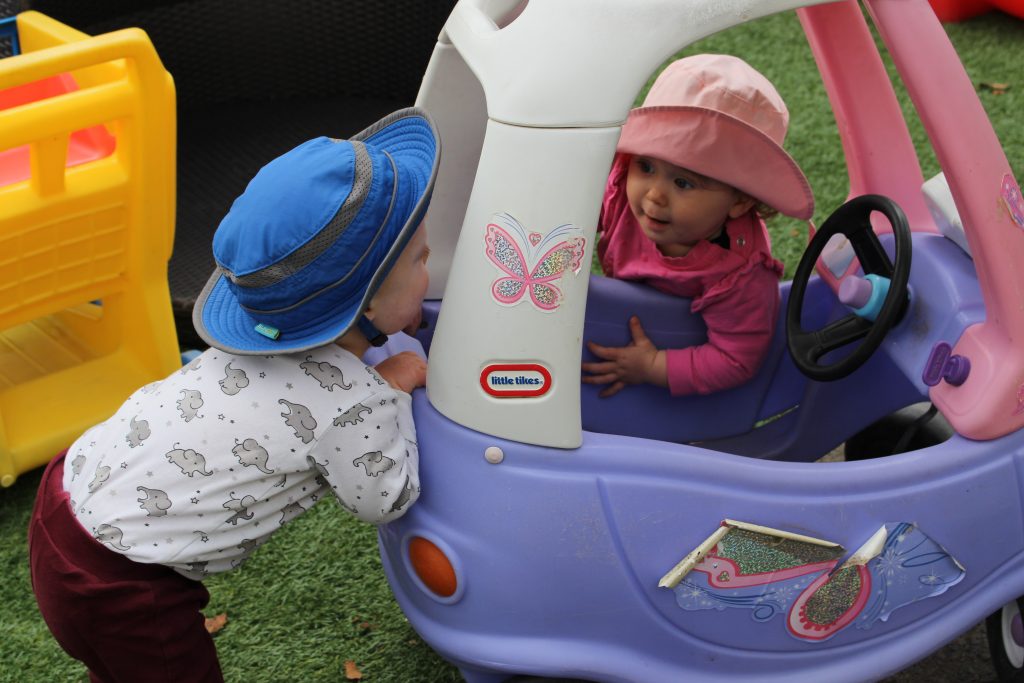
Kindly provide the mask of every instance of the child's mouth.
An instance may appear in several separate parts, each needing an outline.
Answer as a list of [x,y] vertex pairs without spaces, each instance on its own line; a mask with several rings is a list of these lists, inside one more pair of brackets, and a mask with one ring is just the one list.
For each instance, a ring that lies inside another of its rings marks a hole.
[[649,224],[652,229],[660,232],[668,226],[669,221],[665,220],[661,220],[650,215],[646,213],[643,213],[643,217],[646,218]]

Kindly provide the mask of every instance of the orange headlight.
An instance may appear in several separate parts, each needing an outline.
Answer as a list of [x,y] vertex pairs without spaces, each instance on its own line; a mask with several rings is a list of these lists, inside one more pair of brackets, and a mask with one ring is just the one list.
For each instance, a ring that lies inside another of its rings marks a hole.
[[441,549],[432,542],[422,537],[415,536],[410,539],[408,549],[410,563],[416,574],[426,587],[439,596],[447,598],[453,595],[457,588],[457,580],[455,570],[451,562]]

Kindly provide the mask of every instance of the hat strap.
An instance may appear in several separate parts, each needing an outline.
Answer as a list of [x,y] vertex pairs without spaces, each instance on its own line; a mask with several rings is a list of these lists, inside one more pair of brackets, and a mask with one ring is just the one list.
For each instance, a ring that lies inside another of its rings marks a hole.
[[373,324],[364,314],[360,316],[357,325],[358,329],[366,336],[372,346],[377,347],[384,345],[387,341],[388,337],[377,328]]

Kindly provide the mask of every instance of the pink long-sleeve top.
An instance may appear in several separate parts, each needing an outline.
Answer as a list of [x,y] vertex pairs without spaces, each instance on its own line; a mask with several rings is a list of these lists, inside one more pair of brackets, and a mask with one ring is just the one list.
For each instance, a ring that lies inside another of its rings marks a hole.
[[778,283],[783,271],[783,264],[771,256],[770,241],[764,222],[753,211],[727,222],[725,229],[729,242],[728,250],[709,241],[699,242],[683,257],[664,256],[642,232],[631,212],[626,195],[625,182],[628,160],[619,156],[613,166],[606,189],[600,220],[599,259],[606,276],[643,282],[663,292],[692,299],[691,311],[702,316],[707,328],[707,342],[697,346],[667,350],[667,368],[669,388],[672,395],[706,394],[740,385],[754,376],[764,360],[774,331],[780,300]]

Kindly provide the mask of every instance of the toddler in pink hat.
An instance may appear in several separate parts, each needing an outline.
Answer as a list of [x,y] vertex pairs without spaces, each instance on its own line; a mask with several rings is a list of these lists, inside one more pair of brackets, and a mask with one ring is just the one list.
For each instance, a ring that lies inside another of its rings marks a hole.
[[588,341],[588,348],[599,360],[583,364],[585,383],[606,385],[600,395],[611,396],[628,384],[648,383],[668,387],[672,395],[705,394],[734,387],[752,378],[765,358],[774,330],[780,300],[778,284],[783,265],[773,257],[763,218],[778,212],[805,220],[813,215],[813,196],[804,174],[782,146],[788,125],[788,109],[771,82],[744,61],[733,56],[704,54],[680,59],[666,68],[653,84],[642,106],[633,110],[625,123],[608,181],[600,218],[598,254],[606,276],[643,282],[664,292],[692,299],[691,310],[702,316],[707,328],[707,343],[680,349],[657,349],[647,337],[637,316],[629,319],[633,342],[625,347],[604,347]]

